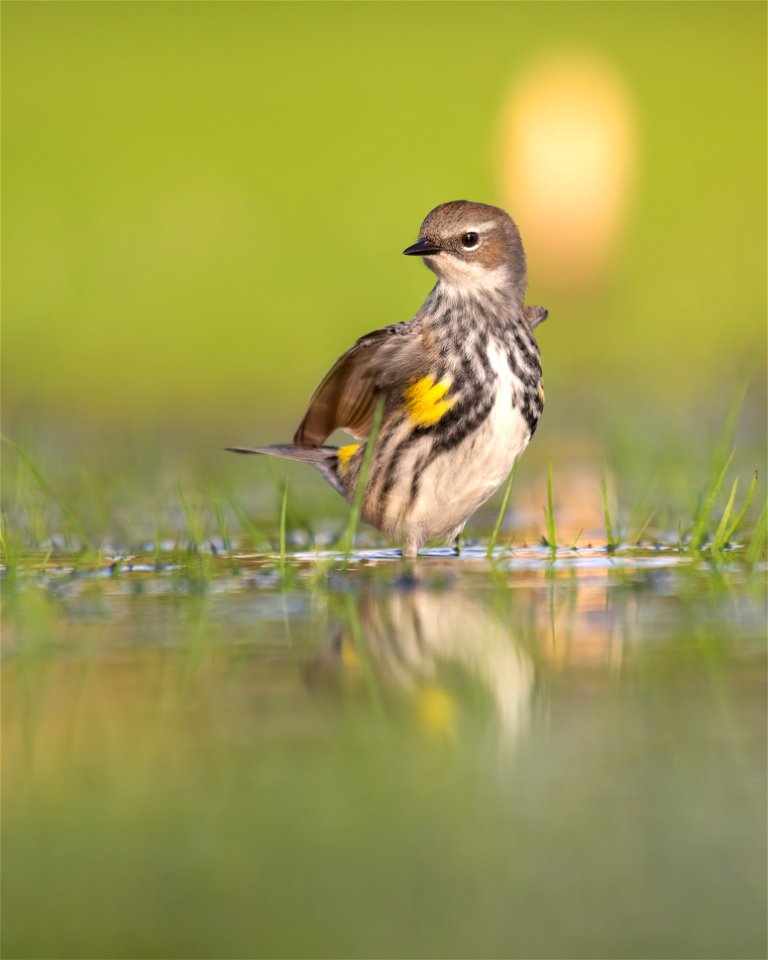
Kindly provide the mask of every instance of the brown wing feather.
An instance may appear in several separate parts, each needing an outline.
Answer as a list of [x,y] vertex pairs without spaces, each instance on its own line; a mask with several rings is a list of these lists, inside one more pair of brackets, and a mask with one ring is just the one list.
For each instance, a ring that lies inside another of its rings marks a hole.
[[425,358],[422,336],[422,319],[418,316],[412,320],[376,330],[359,339],[334,365],[314,393],[306,413],[294,436],[294,443],[302,448],[320,446],[335,429],[345,429],[358,438],[365,437],[369,431],[379,393],[403,385],[412,378]]

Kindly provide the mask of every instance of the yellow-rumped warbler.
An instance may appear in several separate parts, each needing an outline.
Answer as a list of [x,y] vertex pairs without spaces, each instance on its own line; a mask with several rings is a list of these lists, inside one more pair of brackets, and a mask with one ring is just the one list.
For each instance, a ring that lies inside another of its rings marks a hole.
[[470,515],[498,489],[527,445],[536,428],[544,403],[539,349],[531,330],[548,315],[544,308],[523,306],[527,283],[525,254],[516,224],[503,209],[480,203],[453,201],[434,208],[423,222],[417,242],[402,252],[422,257],[439,280],[414,318],[364,335],[335,363],[314,394],[292,444],[250,448],[227,448],[235,452],[273,455],[311,462],[340,494],[353,501],[366,445],[324,446],[325,440],[339,428],[362,440],[369,435],[379,397],[384,397],[381,423],[369,467],[361,517],[367,523],[404,542],[404,556],[413,557],[428,540],[452,541],[459,535]]

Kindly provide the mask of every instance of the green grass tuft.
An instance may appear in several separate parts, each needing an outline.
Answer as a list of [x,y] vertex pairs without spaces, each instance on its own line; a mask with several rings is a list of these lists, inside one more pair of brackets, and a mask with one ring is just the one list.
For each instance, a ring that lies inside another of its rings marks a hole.
[[65,534],[70,538],[78,541],[81,553],[98,553],[91,539],[85,525],[74,511],[59,497],[43,475],[41,471],[22,447],[10,438],[4,435],[0,435],[0,440],[14,451],[20,461],[27,469],[43,493],[48,499],[59,511],[63,521]]
[[730,543],[740,527],[751,504],[756,488],[758,477],[757,471],[754,471],[748,492],[742,509],[738,515],[725,532],[725,543]]
[[493,529],[489,539],[486,555],[488,559],[492,558],[501,528],[506,512],[512,488],[517,471],[517,463],[510,473],[505,485],[502,499]]
[[185,573],[192,580],[200,584],[206,584],[214,576],[215,570],[208,547],[207,525],[202,509],[199,505],[191,502],[183,491],[178,487],[177,494],[186,525],[185,534],[186,548],[183,560]]
[[547,505],[544,509],[546,529],[546,535],[543,539],[543,544],[549,546],[553,553],[557,547],[557,541],[553,500],[552,471],[551,461],[548,465],[547,494]]
[[602,504],[606,534],[607,548],[609,552],[613,552],[619,545],[619,541],[614,534],[614,528],[612,522],[608,500],[606,477],[604,472],[601,481]]
[[227,493],[226,498],[229,505],[235,514],[238,521],[248,537],[251,547],[260,552],[270,552],[271,546],[265,533],[258,527],[253,522],[248,511],[239,499],[233,493]]
[[700,550],[706,541],[708,535],[711,516],[723,485],[728,471],[734,458],[735,450],[732,450],[719,470],[715,467],[712,474],[709,490],[703,502],[699,507],[694,518],[694,524],[690,542],[690,548],[695,551]]
[[218,530],[227,556],[231,572],[238,573],[238,567],[234,557],[234,552],[232,542],[226,520],[223,504],[218,489],[214,486],[211,492],[212,502]]

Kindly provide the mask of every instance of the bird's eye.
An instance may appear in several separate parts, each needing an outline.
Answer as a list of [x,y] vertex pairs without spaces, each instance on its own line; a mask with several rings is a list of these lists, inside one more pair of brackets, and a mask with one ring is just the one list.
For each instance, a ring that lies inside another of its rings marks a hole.
[[474,232],[467,232],[462,236],[461,241],[465,249],[471,249],[477,246],[479,241],[478,233]]

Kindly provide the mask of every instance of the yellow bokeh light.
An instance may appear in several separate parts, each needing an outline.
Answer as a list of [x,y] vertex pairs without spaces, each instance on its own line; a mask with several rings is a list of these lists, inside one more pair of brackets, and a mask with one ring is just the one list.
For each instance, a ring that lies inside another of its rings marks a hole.
[[424,685],[418,691],[416,697],[416,704],[419,718],[425,728],[431,735],[440,736],[452,735],[455,731],[456,725],[456,705],[452,697],[441,687],[437,685]]
[[517,79],[503,104],[500,120],[498,154],[500,187],[504,202],[520,224],[530,258],[540,279],[570,291],[592,286],[605,276],[620,240],[636,163],[636,124],[629,95],[619,72],[594,54],[566,52],[536,62]]

